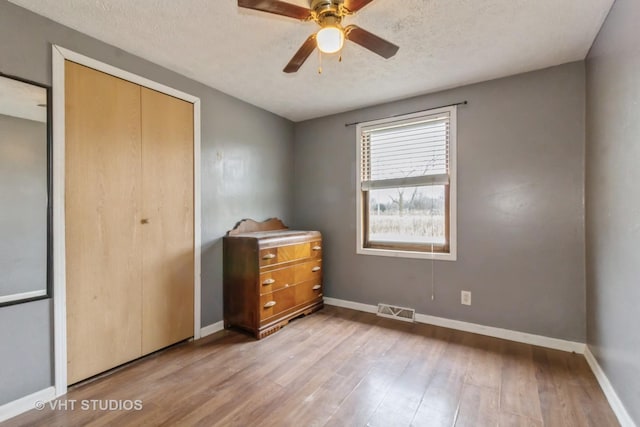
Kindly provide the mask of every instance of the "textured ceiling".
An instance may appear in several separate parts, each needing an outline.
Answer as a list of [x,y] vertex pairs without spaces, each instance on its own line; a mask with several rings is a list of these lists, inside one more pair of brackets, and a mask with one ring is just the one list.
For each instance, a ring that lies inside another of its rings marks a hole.
[[[614,0],[377,0],[346,20],[346,24],[354,23],[400,46],[398,54],[387,61],[352,43],[347,43],[342,53],[343,61],[339,64],[336,57],[323,57],[323,74],[318,75],[318,56],[313,54],[296,74],[288,75],[281,71],[308,35],[316,30],[316,24],[238,8],[236,0],[11,0],[11,2],[253,104],[295,121],[322,116],[374,104],[547,67],[584,58]],[[308,6],[307,0],[288,0],[299,5]]]

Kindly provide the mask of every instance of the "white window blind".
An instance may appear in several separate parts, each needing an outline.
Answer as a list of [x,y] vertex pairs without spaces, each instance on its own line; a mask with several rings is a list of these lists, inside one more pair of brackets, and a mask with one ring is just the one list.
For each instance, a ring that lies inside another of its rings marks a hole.
[[366,191],[372,189],[400,187],[409,187],[423,185],[438,185],[449,184],[450,163],[449,158],[450,113],[430,115],[399,121],[363,127],[361,134],[361,190]]

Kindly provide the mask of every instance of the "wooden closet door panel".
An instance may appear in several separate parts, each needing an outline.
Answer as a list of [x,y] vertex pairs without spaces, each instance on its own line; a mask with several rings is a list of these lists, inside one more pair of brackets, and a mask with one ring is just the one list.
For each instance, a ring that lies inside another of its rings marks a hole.
[[140,217],[141,201],[141,169],[140,86],[68,61],[65,66],[65,117],[66,140],[65,146],[66,272],[68,384],[71,384],[141,356],[141,285],[142,281]]
[[194,247],[193,128],[193,104],[142,87],[143,216],[148,222],[142,227],[143,239],[143,305],[142,352],[146,354],[193,336],[194,322]]

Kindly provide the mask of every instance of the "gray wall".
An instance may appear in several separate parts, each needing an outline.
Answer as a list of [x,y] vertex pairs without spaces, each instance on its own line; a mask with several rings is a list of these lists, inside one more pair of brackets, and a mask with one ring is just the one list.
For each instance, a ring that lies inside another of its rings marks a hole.
[[[222,261],[221,236],[240,219],[247,217],[258,219],[277,216],[288,222],[291,217],[291,174],[293,127],[291,122],[117,49],[4,1],[0,1],[0,68],[4,72],[51,85],[51,42],[199,97],[202,102],[202,325],[207,325],[222,319]],[[0,405],[16,398],[15,389],[23,393],[33,392],[51,383],[52,368],[50,352],[42,352],[43,346],[49,347],[52,340],[51,303],[46,301],[0,309],[0,341],[2,349],[0,353]],[[35,319],[45,319],[34,328]]]
[[53,335],[50,331],[51,327],[51,307],[50,300],[40,300],[34,302],[3,307],[0,308],[0,379],[0,405],[46,388],[52,385],[53,361],[52,351]]
[[[46,196],[47,148],[45,123],[0,115],[0,295],[4,295],[46,288]],[[30,303],[0,308],[0,361],[2,365],[0,377],[0,405],[6,401],[10,401],[47,387],[51,384],[50,352],[51,348],[49,301],[44,300]],[[23,371],[23,367],[30,370],[27,374]]]
[[0,114],[0,273],[0,296],[4,296],[38,290],[46,290],[47,256],[47,128],[45,123]]
[[633,419],[640,426],[640,335],[638,331],[640,294],[640,119],[640,26],[640,3],[636,0],[617,0],[614,5],[587,59],[587,130],[586,171],[587,311],[588,345]]
[[[294,223],[296,227],[317,229],[324,232],[326,296],[370,304],[381,302],[416,308],[420,313],[583,342],[585,338],[584,215],[584,135],[585,119],[584,62],[578,62],[540,71],[295,124],[295,152]],[[432,262],[428,260],[402,259],[356,254],[356,128],[344,126],[346,122],[366,120],[438,106],[467,99],[470,105],[459,107],[458,115],[458,261],[435,261],[435,302],[430,299]],[[472,290],[472,307],[460,305],[460,290]]]

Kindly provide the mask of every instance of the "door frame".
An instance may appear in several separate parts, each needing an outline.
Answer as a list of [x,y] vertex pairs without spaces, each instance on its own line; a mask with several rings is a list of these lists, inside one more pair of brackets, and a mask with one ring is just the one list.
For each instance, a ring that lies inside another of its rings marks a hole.
[[195,340],[201,337],[201,172],[200,168],[201,150],[201,102],[199,98],[132,73],[53,44],[52,46],[53,136],[53,270],[54,382],[57,397],[67,393],[67,336],[66,313],[66,240],[65,217],[65,59],[191,103],[194,110],[194,227],[194,326],[193,335]]

